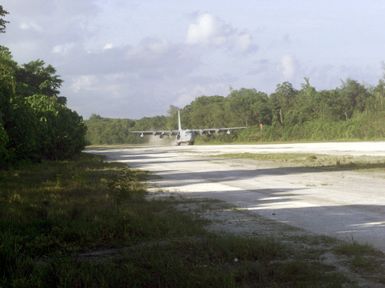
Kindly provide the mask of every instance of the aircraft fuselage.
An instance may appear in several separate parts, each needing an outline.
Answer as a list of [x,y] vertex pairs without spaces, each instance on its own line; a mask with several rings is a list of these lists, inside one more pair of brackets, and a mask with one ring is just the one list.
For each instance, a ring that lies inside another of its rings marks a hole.
[[195,136],[196,136],[194,131],[188,130],[179,130],[179,132],[176,138],[178,147],[180,144],[185,143],[189,145],[193,145],[194,144]]

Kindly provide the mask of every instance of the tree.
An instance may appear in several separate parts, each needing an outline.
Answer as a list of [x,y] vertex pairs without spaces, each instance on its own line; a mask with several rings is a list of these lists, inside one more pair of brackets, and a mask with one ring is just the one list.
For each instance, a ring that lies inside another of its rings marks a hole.
[[227,97],[226,102],[228,108],[227,110],[230,115],[231,120],[231,125],[240,126],[248,126],[258,124],[269,124],[271,121],[271,111],[268,104],[268,99],[267,94],[258,91],[254,89],[247,89],[243,88],[239,90],[232,90],[229,96]]
[[26,98],[14,97],[11,104],[11,111],[7,117],[6,129],[9,139],[7,146],[9,154],[9,160],[12,162],[17,162],[23,160],[27,160],[38,161],[42,159],[43,142],[39,135],[40,131],[39,120],[31,107],[26,102]]
[[356,81],[351,79],[347,79],[347,80],[343,82],[341,87],[337,90],[339,94],[341,109],[344,116],[346,120],[352,117],[354,111],[363,112],[365,108],[368,99],[370,95],[366,87]]
[[8,143],[9,139],[7,134],[2,124],[0,122],[0,169],[5,167],[7,162],[8,162],[8,158],[9,154],[7,148]]
[[291,83],[287,82],[283,82],[282,84],[278,84],[274,93],[270,95],[270,101],[272,109],[273,117],[273,122],[281,125],[285,125],[285,118],[288,113],[295,102],[295,98],[297,94],[297,92],[293,87]]
[[315,119],[319,116],[319,109],[320,105],[318,97],[318,93],[314,87],[310,83],[309,79],[305,77],[305,83],[302,84],[301,90],[299,90],[295,98],[291,109],[287,112],[286,119],[287,124],[292,125],[302,124],[307,121]]
[[37,94],[26,98],[26,103],[32,110],[38,121],[39,128],[38,131],[38,138],[40,145],[40,153],[43,158],[53,160],[64,159],[69,158],[74,155],[81,152],[86,143],[85,140],[86,127],[81,117],[75,112],[71,110],[57,100],[56,98],[45,95],[41,95]]
[[3,19],[4,16],[8,14],[8,12],[7,11],[3,9],[2,5],[0,5],[0,33],[5,33],[6,24],[9,23],[9,22]]
[[382,77],[384,78],[379,80],[379,81],[372,91],[372,95],[371,100],[367,101],[367,105],[366,107],[370,113],[371,112],[385,111],[385,77]]
[[255,100],[253,105],[254,111],[256,115],[256,118],[259,124],[270,125],[272,120],[272,113],[271,108],[269,104],[269,99],[266,93],[261,92],[257,92],[255,95]]
[[8,48],[4,47],[5,46],[0,46],[0,123],[5,123],[5,119],[9,116],[11,98],[15,95],[15,71],[17,66],[16,62],[13,61],[12,56]]
[[343,113],[338,91],[335,89],[331,89],[333,90],[323,90],[319,92],[318,91],[319,99],[316,103],[317,103],[317,107],[319,116],[320,119],[324,121],[337,121],[345,119],[343,115]]
[[12,56],[10,52],[6,47],[0,46],[0,168],[5,167],[7,162],[9,158],[9,154],[8,150],[9,140],[8,134],[6,130],[9,125],[9,120],[11,112],[11,100],[15,93],[14,71],[17,64],[12,60]]
[[58,98],[60,103],[65,104],[66,101],[64,97],[59,97],[59,89],[63,82],[56,73],[56,69],[50,65],[45,65],[45,62],[42,60],[36,60],[23,65],[17,69],[16,74],[16,94],[19,96],[26,97],[31,96],[37,94],[45,95]]
[[[225,121],[227,117],[226,112],[224,107],[225,99],[223,96],[201,96],[197,98],[189,105],[188,109],[183,109],[182,114],[182,120],[184,127],[195,128],[202,128],[219,127],[223,126]],[[188,121],[184,121],[185,118],[188,118]]]

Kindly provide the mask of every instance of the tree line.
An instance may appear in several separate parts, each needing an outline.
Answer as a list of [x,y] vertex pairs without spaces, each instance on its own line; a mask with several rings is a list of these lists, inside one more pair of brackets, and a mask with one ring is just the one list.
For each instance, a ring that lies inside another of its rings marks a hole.
[[[83,149],[85,145],[85,139],[86,127],[82,118],[76,112],[69,109],[66,105],[66,98],[60,95],[60,88],[63,82],[57,74],[54,67],[46,64],[43,60],[36,60],[20,65],[13,59],[11,51],[6,46],[0,46],[0,168],[26,161],[40,161],[44,159],[55,160],[69,158]],[[0,4],[0,32],[4,34],[7,22],[4,18],[8,13]]]
[[[300,88],[296,89],[291,83],[285,82],[278,84],[274,92],[269,94],[253,89],[242,88],[237,90],[231,89],[227,96],[201,96],[182,108],[171,106],[167,116],[146,117],[138,120],[118,119],[109,119],[94,115],[86,122],[89,129],[87,136],[90,142],[95,144],[130,143],[136,143],[140,140],[129,133],[130,130],[177,129],[177,110],[181,109],[181,117],[184,128],[207,128],[241,126],[246,126],[250,128],[241,131],[237,137],[231,136],[217,136],[215,140],[252,142],[259,141],[307,140],[372,139],[382,139],[385,135],[385,82],[382,78],[375,86],[368,86],[351,79],[343,80],[340,86],[333,89],[319,91],[311,84],[309,79],[305,78]],[[201,137],[201,141],[212,141],[213,137]]]

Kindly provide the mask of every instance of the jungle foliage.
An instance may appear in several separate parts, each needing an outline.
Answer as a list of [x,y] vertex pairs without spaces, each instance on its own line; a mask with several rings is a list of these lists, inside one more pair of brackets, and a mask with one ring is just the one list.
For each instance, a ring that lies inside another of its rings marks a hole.
[[[66,98],[61,96],[59,90],[63,82],[57,74],[55,68],[41,60],[34,61],[21,65],[14,61],[10,50],[6,47],[0,45],[0,169],[20,162],[39,161],[43,159],[57,160],[69,158],[78,153],[84,148],[86,127],[81,117],[75,112],[66,107]],[[0,32],[5,32],[7,22],[3,18],[7,13],[0,4]]]
[[[385,80],[381,79],[375,87],[368,86],[351,79],[344,80],[340,86],[334,89],[317,91],[315,87],[311,85],[309,79],[305,78],[301,87],[297,90],[289,81],[278,84],[274,92],[269,95],[254,89],[247,89],[231,90],[228,96],[203,96],[199,97],[181,109],[182,125],[186,128],[207,128],[241,126],[249,127],[239,132],[236,136],[220,135],[213,137],[203,136],[197,140],[201,142],[225,141],[252,142],[260,142],[302,140],[317,141],[327,140],[378,139],[383,139],[385,135],[385,126],[383,121],[385,116]],[[146,117],[138,120],[109,119],[94,115],[86,122],[89,129],[87,136],[91,144],[111,144],[136,143],[140,140],[131,136],[128,130],[177,129],[177,107],[171,106],[167,116]],[[115,135],[119,132],[119,136],[106,136],[106,132]],[[115,133],[111,131],[120,131]]]

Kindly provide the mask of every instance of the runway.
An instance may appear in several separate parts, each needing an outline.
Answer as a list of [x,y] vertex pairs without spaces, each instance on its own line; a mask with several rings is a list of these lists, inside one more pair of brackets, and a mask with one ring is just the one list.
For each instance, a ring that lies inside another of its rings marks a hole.
[[282,167],[278,164],[248,160],[226,159],[216,156],[223,153],[311,153],[341,155],[356,155],[385,156],[385,142],[340,142],[338,143],[315,143],[252,145],[222,145],[173,147],[175,146],[132,147],[125,149],[113,149],[89,150],[89,152],[107,155],[107,160],[127,163],[130,167],[147,170],[161,177],[154,177],[149,183],[152,191],[161,190],[178,193],[191,197],[201,197],[218,199],[232,204],[242,209],[319,234],[324,234],[341,239],[363,243],[368,243],[385,252],[385,170],[375,174],[341,170],[328,171],[301,167]]

